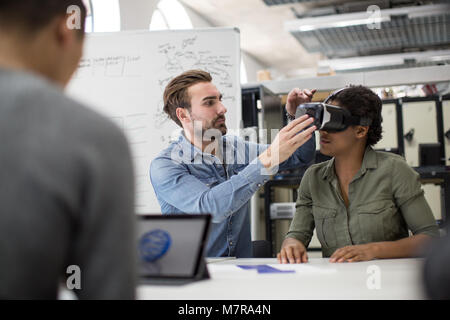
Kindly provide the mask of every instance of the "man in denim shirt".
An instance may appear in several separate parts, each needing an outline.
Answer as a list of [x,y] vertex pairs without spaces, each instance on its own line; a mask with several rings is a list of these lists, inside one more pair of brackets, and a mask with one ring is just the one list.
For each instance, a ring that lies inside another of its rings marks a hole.
[[[227,110],[221,102],[222,96],[213,84],[209,73],[199,70],[190,70],[174,78],[167,86],[164,93],[164,111],[184,130],[178,140],[160,153],[151,163],[150,177],[163,214],[198,213],[210,213],[213,218],[212,228],[207,249],[207,255],[215,257],[223,256],[252,257],[248,203],[253,194],[278,170],[306,166],[312,161],[315,153],[315,141],[312,135],[315,127],[305,128],[311,124],[313,119],[305,116],[291,122],[279,132],[271,145],[253,144],[232,136],[226,136],[225,114]],[[295,112],[297,105],[311,100],[314,91],[296,89],[289,93],[286,108],[291,117]]]

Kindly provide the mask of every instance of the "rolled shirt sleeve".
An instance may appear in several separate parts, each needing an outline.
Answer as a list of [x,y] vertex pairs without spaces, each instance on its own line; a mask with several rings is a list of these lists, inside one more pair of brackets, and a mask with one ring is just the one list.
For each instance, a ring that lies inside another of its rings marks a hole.
[[435,237],[439,237],[439,230],[434,217],[433,213],[424,196],[424,192],[421,187],[420,175],[415,171],[404,161],[396,161],[392,179],[393,187],[393,195],[397,205],[399,208],[408,227],[414,235],[417,234],[423,234]]
[[293,238],[298,240],[302,242],[306,248],[308,246],[312,237],[315,226],[314,219],[312,211],[312,205],[313,203],[310,191],[310,170],[307,170],[304,175],[301,181],[298,191],[298,197],[296,203],[296,212],[291,223],[289,230],[285,238]]

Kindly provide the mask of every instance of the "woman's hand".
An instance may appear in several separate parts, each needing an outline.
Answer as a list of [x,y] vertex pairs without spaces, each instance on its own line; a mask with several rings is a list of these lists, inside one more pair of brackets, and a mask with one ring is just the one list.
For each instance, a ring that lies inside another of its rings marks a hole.
[[348,262],[365,261],[372,260],[376,258],[376,243],[367,243],[369,244],[347,246],[336,250],[331,257],[329,261],[333,263],[336,262]]
[[283,242],[280,252],[277,255],[278,262],[284,264],[289,263],[293,264],[294,263],[304,263],[308,262],[308,258],[306,249],[302,242],[292,238],[286,238]]

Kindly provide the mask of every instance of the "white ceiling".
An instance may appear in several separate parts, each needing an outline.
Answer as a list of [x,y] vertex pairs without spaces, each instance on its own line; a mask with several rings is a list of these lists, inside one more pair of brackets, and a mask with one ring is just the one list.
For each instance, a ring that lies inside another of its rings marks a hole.
[[306,5],[297,4],[272,6],[266,6],[262,0],[181,0],[182,3],[189,7],[210,22],[213,26],[227,27],[238,27],[241,32],[241,48],[272,70],[274,76],[295,77],[304,73],[308,74],[317,67],[317,61],[321,58],[320,54],[308,54],[290,33],[284,30],[284,21],[296,19],[291,7],[298,12],[305,10]]
[[[450,9],[449,0],[425,0],[421,1],[403,0],[341,0],[331,1],[327,0],[307,1],[303,3],[267,6],[263,0],[179,0],[184,4],[213,25],[219,27],[238,27],[241,32],[241,48],[271,70],[273,79],[308,77],[317,75],[318,61],[327,59],[323,54],[333,57],[351,57],[361,55],[373,55],[418,52],[426,50],[450,49],[450,39],[447,31],[450,19]],[[361,8],[374,3],[367,8],[374,7],[383,8],[384,15],[389,18],[383,27],[372,31],[373,28],[352,25],[325,32],[290,32],[285,30],[285,22],[295,20],[294,24],[308,20],[297,20],[296,15],[308,15],[333,9],[338,9],[340,13],[352,12],[348,14],[333,14],[312,19],[318,24],[331,19],[348,19],[352,16],[366,14]],[[400,64],[414,66],[416,58],[414,54],[410,62]],[[301,43],[312,52],[323,52],[315,54],[308,53]],[[421,7],[416,6],[419,2],[423,3]],[[436,65],[433,59],[430,65]]]

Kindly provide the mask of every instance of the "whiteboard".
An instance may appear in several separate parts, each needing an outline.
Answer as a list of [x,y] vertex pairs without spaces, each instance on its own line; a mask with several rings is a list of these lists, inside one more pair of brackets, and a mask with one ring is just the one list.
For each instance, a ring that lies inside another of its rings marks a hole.
[[179,127],[163,113],[163,92],[165,87],[172,78],[189,69],[202,69],[211,73],[214,83],[223,96],[223,102],[227,109],[227,126],[230,132],[238,129],[241,121],[240,54],[240,34],[237,28],[208,28],[202,29],[159,31],[129,31],[113,33],[101,33],[87,34],[85,44],[84,53],[77,70],[67,89],[68,94],[110,118],[124,131],[129,143],[135,168],[136,194],[136,213],[160,213],[160,208],[151,184],[149,174],[150,163],[180,132]]

